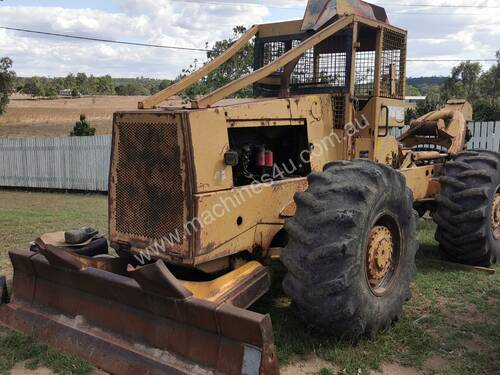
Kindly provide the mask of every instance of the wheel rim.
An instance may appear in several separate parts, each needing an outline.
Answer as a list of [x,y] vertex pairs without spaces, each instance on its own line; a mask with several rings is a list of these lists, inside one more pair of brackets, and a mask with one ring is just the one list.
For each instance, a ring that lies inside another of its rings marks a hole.
[[399,229],[395,221],[392,217],[386,215],[377,221],[376,225],[371,229],[368,239],[366,265],[366,274],[368,283],[372,292],[377,296],[381,296],[388,292],[397,273],[401,249]]
[[500,239],[500,193],[497,193],[494,198],[493,201],[491,219],[491,224],[493,232],[493,234],[496,239]]

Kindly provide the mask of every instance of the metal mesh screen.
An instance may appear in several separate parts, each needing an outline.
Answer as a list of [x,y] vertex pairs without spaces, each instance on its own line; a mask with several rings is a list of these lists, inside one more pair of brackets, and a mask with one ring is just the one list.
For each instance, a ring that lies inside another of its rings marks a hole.
[[[279,41],[271,41],[273,42],[268,42],[264,44],[263,49],[263,62],[264,66],[274,61],[286,52],[286,43]],[[283,71],[283,68],[278,70],[279,72]]]
[[406,74],[405,70],[406,54],[406,35],[388,29],[384,29],[382,61],[381,73],[382,71],[381,84],[381,96],[403,99],[404,95],[405,78]]
[[376,52],[374,51],[364,51],[356,53],[355,76],[355,90],[356,96],[365,97],[373,95],[374,89],[375,66]]
[[334,120],[334,128],[337,129],[344,129],[345,125],[345,96],[333,96],[332,99],[333,112]]
[[[296,66],[291,76],[291,85],[305,85],[309,84],[314,83],[315,74],[314,59],[314,50],[309,48],[302,56]],[[295,48],[295,42],[294,45]]]
[[178,233],[183,239],[184,203],[183,180],[181,173],[181,151],[178,141],[178,125],[174,123],[124,123],[118,125],[118,150],[116,192],[116,204],[117,230],[123,234],[134,235],[147,238],[157,239]]
[[326,83],[333,86],[337,86],[342,87],[346,85],[346,74],[347,54],[344,52],[342,53],[320,54],[318,64],[319,70],[318,79],[318,83]]
[[[313,85],[319,87],[344,87],[346,84],[346,73],[347,56],[346,52],[334,53],[315,54],[314,48],[306,51],[300,59],[292,73],[290,85],[295,88]],[[274,61],[290,49],[300,44],[300,40],[294,40],[290,42],[274,41],[265,43],[263,49],[263,64],[266,65]],[[284,72],[282,67],[278,72]]]
[[342,87],[346,85],[346,69],[347,53],[318,54],[315,61],[314,50],[310,48],[302,57],[299,61],[291,77],[291,85],[299,86],[308,85]]

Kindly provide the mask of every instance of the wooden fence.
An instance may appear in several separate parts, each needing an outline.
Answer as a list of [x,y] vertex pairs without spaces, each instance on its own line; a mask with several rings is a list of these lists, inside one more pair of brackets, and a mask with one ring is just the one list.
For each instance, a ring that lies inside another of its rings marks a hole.
[[[108,188],[108,179],[111,145],[111,136],[98,136],[94,137],[52,138],[0,139],[0,187],[40,188],[107,192]],[[478,122],[469,124],[474,137],[468,144],[469,149],[485,149],[500,152],[500,122]],[[403,131],[395,128],[394,135],[398,135]]]
[[93,137],[49,138],[0,139],[0,186],[5,187],[38,188],[78,190],[107,192],[108,188],[108,179],[111,143],[111,136],[97,136]]
[[493,151],[500,152],[500,121],[495,122],[478,122],[469,124],[473,137],[468,146],[469,149],[481,149]]

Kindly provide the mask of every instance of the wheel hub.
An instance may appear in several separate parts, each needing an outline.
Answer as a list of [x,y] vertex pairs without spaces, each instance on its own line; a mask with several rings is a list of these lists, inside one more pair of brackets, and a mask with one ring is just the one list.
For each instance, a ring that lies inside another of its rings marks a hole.
[[369,238],[368,249],[368,275],[369,281],[372,286],[378,286],[390,270],[392,265],[392,261],[394,252],[394,244],[393,237],[390,230],[384,226],[376,226],[371,230]]
[[492,213],[491,222],[492,228],[495,234],[495,235],[499,235],[500,229],[500,194],[496,194],[494,200],[493,199]]

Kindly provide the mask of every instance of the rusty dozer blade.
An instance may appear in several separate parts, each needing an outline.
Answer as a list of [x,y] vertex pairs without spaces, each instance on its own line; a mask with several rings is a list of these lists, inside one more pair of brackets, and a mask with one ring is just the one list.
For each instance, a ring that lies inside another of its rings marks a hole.
[[[10,303],[0,305],[0,323],[12,329],[26,333],[51,346],[83,358],[109,373],[118,375],[155,374],[279,374],[270,317],[242,309],[259,297],[269,288],[270,273],[262,266],[251,265],[232,278],[239,281],[231,287],[224,279],[205,285],[184,284],[173,276],[162,261],[139,268],[128,267],[121,259],[90,259],[49,247],[40,253],[25,251],[12,251],[10,256],[14,269],[13,291]],[[197,290],[204,291],[208,285],[219,285],[219,290],[213,291],[211,300],[196,298]]]

